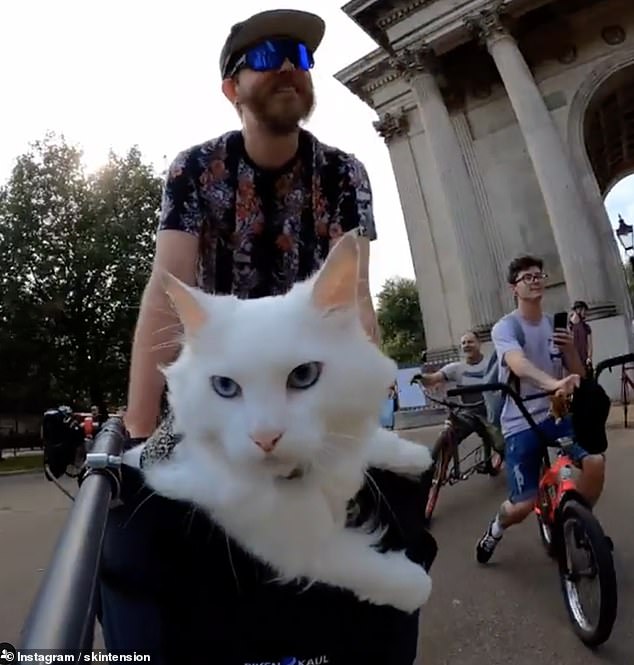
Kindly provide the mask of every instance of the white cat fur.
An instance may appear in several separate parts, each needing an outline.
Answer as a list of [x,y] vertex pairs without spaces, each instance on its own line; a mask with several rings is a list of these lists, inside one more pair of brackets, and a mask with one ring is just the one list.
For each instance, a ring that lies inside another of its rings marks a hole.
[[[167,276],[167,289],[183,324],[185,336],[180,356],[165,372],[176,430],[184,435],[169,457],[144,469],[146,483],[164,497],[189,501],[202,509],[244,548],[274,568],[282,580],[318,581],[350,590],[360,599],[410,612],[424,605],[431,591],[431,581],[426,572],[400,552],[379,553],[374,547],[381,534],[345,527],[347,501],[361,489],[367,467],[372,466],[404,473],[420,473],[431,465],[429,449],[378,427],[378,412],[396,372],[396,364],[369,341],[361,325],[356,301],[359,243],[368,241],[348,234],[334,247],[321,271],[283,296],[248,300],[203,294]],[[314,361],[323,362],[322,374],[314,386],[304,390],[287,389],[287,376],[298,365]],[[231,399],[220,397],[211,386],[210,376],[228,376],[243,388],[240,395]],[[266,454],[249,436],[260,431],[284,433],[272,452]],[[138,449],[127,453],[123,462],[138,467]],[[302,478],[286,479],[298,466],[305,471]]]

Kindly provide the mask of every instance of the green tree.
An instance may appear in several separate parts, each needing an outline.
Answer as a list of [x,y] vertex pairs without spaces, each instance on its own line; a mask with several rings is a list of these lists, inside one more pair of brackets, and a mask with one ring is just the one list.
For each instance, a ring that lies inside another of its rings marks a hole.
[[0,259],[4,268],[0,277],[0,362],[4,372],[0,390],[0,408],[36,412],[63,399],[81,405],[122,400],[125,391],[130,346],[142,290],[148,277],[161,194],[161,179],[142,161],[140,152],[133,147],[124,158],[111,154],[105,167],[91,177],[85,174],[81,164],[81,150],[50,134],[20,157],[0,197]]
[[378,296],[377,316],[382,335],[382,350],[400,364],[415,364],[419,362],[421,352],[426,346],[421,310],[419,302],[417,286],[415,280],[404,278],[392,278],[387,280]]

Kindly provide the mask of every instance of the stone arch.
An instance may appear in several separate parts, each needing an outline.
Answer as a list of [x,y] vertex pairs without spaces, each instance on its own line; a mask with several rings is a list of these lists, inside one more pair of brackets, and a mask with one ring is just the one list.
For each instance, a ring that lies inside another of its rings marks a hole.
[[622,48],[596,63],[588,73],[574,95],[569,107],[567,127],[567,141],[573,168],[577,175],[581,193],[584,197],[594,220],[597,237],[598,249],[603,255],[618,309],[630,322],[634,316],[623,271],[621,258],[607,212],[604,206],[604,195],[629,169],[606,182],[601,187],[592,165],[586,141],[586,124],[588,113],[592,105],[614,78],[631,67],[634,79],[634,45]]

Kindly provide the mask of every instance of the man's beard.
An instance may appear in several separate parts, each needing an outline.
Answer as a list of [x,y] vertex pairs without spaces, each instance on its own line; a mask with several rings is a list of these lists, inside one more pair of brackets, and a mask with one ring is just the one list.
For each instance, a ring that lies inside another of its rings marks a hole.
[[[314,92],[311,80],[296,81],[293,76],[289,76],[279,73],[269,80],[266,85],[259,86],[248,95],[243,94],[240,102],[244,107],[248,108],[256,119],[271,134],[275,136],[286,136],[296,131],[300,123],[308,118],[312,112],[315,104]],[[296,94],[275,93],[279,90],[291,86],[295,87]]]

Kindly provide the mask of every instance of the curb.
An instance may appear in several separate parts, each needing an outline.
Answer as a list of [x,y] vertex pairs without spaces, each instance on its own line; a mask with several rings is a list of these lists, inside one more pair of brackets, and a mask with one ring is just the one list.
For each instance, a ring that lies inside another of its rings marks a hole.
[[35,474],[40,474],[44,475],[44,469],[16,469],[18,470],[8,471],[4,472],[0,471],[0,477],[7,476]]

